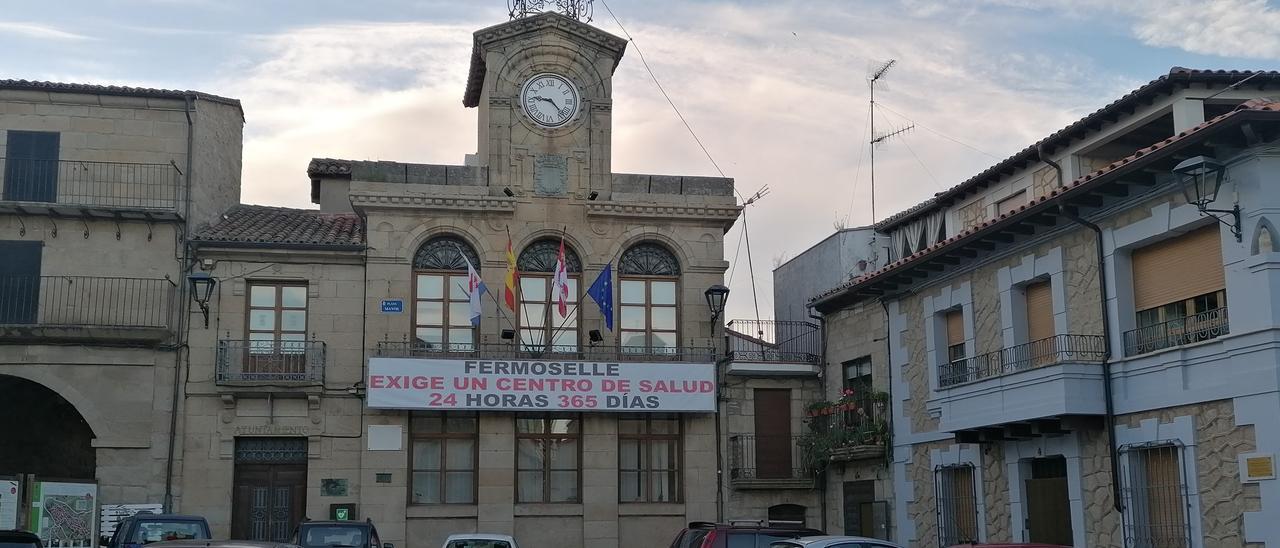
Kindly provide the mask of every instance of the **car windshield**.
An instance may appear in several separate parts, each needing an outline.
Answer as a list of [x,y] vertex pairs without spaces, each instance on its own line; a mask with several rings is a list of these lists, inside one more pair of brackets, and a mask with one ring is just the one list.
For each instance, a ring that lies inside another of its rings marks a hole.
[[363,528],[344,526],[317,526],[306,528],[306,535],[301,544],[308,546],[322,546],[355,547],[364,545],[366,541]]
[[174,540],[199,539],[207,539],[204,526],[200,522],[184,521],[149,521],[140,523],[129,541],[130,543],[141,544]]
[[446,548],[511,548],[510,543],[500,540],[478,539],[457,539],[449,542]]

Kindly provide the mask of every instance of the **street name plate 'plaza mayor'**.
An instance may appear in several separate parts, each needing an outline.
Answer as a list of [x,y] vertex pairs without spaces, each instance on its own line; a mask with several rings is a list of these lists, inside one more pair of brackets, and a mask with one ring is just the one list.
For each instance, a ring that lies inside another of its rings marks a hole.
[[715,408],[714,365],[709,363],[660,363],[511,360],[484,360],[371,358],[367,386],[367,407],[375,409],[439,409],[513,411],[526,410],[648,412],[713,412]]

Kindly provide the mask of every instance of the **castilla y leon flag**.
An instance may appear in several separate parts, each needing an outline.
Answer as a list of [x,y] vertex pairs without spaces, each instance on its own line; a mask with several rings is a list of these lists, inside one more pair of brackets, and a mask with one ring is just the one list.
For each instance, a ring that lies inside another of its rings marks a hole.
[[568,313],[567,302],[569,294],[564,242],[562,236],[552,284],[552,294],[557,299],[558,312],[561,318],[566,318]]
[[504,295],[504,300],[507,307],[514,312],[516,311],[516,298],[515,294],[516,280],[516,257],[513,252],[511,239],[508,233],[508,241],[506,251],[506,256],[507,266],[505,278]]

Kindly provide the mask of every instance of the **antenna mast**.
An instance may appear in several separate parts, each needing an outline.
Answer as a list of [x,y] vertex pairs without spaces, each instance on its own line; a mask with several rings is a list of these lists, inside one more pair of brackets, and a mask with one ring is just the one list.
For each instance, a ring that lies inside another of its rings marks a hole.
[[871,210],[872,224],[876,223],[875,202],[875,153],[876,145],[889,139],[906,132],[914,128],[914,124],[880,135],[876,135],[875,124],[875,114],[876,106],[874,98],[874,94],[876,83],[887,74],[891,67],[895,65],[896,60],[891,59],[874,68],[868,78],[870,89],[869,114],[871,139],[869,143],[870,147],[870,174],[871,196]]

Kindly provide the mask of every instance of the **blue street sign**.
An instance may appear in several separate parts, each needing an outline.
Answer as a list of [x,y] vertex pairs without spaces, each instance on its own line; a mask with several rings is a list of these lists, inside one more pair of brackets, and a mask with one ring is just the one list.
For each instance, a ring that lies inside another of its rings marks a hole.
[[384,313],[403,313],[403,301],[398,299],[385,299],[381,301],[381,311]]

